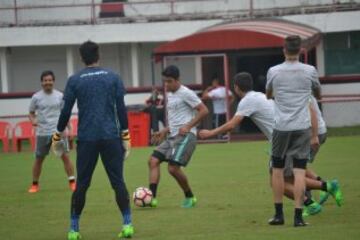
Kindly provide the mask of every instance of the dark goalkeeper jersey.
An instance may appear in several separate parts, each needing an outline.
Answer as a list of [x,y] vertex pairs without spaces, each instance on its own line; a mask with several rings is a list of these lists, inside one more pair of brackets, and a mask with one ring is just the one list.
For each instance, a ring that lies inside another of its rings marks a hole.
[[79,119],[78,126],[78,139],[85,141],[103,140],[119,138],[122,130],[128,129],[127,111],[124,102],[124,98],[125,90],[122,81],[118,75],[111,71],[100,67],[87,67],[75,74],[69,78],[66,86],[63,99],[64,103],[59,119],[57,127],[58,131],[63,132],[69,120],[74,103],[77,101]]

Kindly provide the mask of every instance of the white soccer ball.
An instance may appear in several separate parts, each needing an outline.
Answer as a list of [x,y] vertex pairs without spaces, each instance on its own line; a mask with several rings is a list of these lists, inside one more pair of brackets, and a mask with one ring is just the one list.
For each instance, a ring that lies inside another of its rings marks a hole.
[[152,191],[145,187],[138,187],[133,194],[133,201],[136,206],[141,207],[149,206],[152,200],[153,196]]

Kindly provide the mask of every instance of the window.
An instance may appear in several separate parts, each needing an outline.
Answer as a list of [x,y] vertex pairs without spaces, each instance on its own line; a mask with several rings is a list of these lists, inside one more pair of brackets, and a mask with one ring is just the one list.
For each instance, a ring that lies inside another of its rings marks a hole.
[[360,30],[355,32],[337,33],[332,33],[324,35],[324,41],[325,67],[326,75],[332,75],[355,74],[360,74]]

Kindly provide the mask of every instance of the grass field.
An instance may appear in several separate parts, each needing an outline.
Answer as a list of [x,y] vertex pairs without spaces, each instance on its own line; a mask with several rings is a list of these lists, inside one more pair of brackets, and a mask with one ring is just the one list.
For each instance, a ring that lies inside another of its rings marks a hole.
[[[328,240],[349,239],[360,239],[360,182],[359,178],[360,168],[360,136],[350,136],[348,137],[331,137],[323,147],[313,167],[324,177],[337,177],[342,185],[345,198],[345,206],[337,208],[331,198],[326,204],[322,214],[306,219],[311,225],[306,228],[296,229],[292,227],[292,202],[285,200],[286,225],[281,227],[272,227],[267,225],[267,219],[273,214],[271,190],[268,183],[267,158],[265,152],[267,148],[267,142],[257,142],[199,145],[190,165],[186,170],[199,201],[198,205],[195,209],[184,210],[179,207],[183,196],[173,179],[168,176],[164,165],[159,190],[159,207],[155,209],[133,208],[134,222],[137,231],[135,239],[177,240],[184,239],[194,240],[231,239],[287,239],[324,239]],[[1,183],[0,188],[0,240],[20,240],[65,239],[69,224],[69,212],[70,194],[61,162],[53,157],[49,157],[45,164],[41,181],[41,192],[31,196],[26,192],[31,180],[31,167],[33,160],[30,151],[19,154],[0,154]],[[81,230],[84,240],[115,239],[121,225],[120,215],[115,204],[114,197],[102,165],[98,164],[87,198],[87,203],[81,219]],[[151,151],[150,147],[142,149],[134,149],[130,158],[126,163],[126,178],[130,192],[139,186],[147,186],[147,158]],[[72,160],[76,154],[72,152]]]

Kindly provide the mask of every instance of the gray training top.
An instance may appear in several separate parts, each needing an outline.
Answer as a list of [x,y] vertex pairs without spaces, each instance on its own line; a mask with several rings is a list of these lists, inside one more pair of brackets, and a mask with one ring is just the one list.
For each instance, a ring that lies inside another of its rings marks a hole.
[[[182,85],[175,93],[169,92],[167,94],[167,112],[168,122],[170,130],[170,136],[173,137],[179,134],[179,128],[190,122],[194,117],[196,113],[195,109],[201,102],[200,98],[193,91]],[[194,126],[191,130],[192,134],[193,132],[196,136],[196,129]]]
[[310,128],[311,124],[309,107],[312,90],[320,88],[320,84],[316,70],[313,66],[302,63],[298,61],[291,62],[286,60],[285,62],[270,68],[267,74],[267,81],[266,90],[272,90],[275,101],[274,111],[275,117],[275,122],[274,129],[281,131],[291,131],[302,130]]
[[51,93],[47,93],[42,90],[35,93],[32,97],[29,108],[29,112],[36,112],[37,117],[37,121],[36,136],[50,136],[56,132],[56,128],[60,113],[63,101],[63,93],[54,89]]

